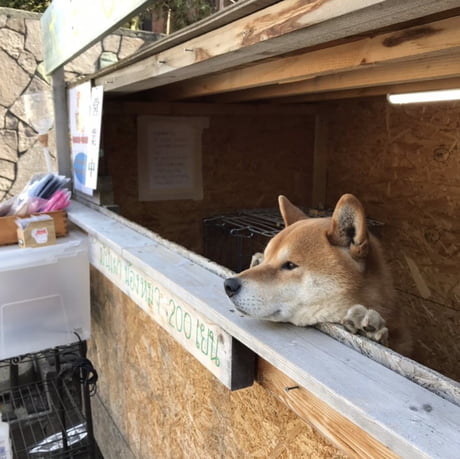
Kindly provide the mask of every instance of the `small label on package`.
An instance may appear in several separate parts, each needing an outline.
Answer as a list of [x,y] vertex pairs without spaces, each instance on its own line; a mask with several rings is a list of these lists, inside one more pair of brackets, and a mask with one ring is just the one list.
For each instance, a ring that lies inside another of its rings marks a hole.
[[39,215],[21,219],[17,219],[16,223],[18,227],[17,231],[19,247],[23,248],[30,247],[40,247],[55,244],[56,240],[54,220],[48,215]]

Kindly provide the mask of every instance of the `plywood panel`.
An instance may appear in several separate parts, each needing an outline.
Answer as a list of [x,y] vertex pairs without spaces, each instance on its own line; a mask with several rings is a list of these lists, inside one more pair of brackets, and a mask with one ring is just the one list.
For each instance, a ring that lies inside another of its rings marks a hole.
[[[92,269],[92,295],[93,337],[90,343],[90,357],[99,373],[98,394],[100,403],[94,405],[97,417],[112,418],[119,431],[118,435],[136,458],[165,457],[280,457],[342,458],[346,457],[258,384],[237,392],[230,392],[112,284],[103,275]],[[104,455],[104,448],[109,448],[107,433],[98,423],[95,427],[98,441]],[[112,443],[117,429],[111,429]]]
[[460,358],[460,348],[457,331],[460,319],[459,239],[460,229],[460,180],[459,129],[460,103],[450,103],[412,106],[389,106],[383,97],[328,104],[332,133],[328,172],[328,204],[332,205],[343,192],[352,192],[362,200],[370,216],[385,223],[383,241],[395,278],[395,284],[399,292],[399,303],[404,309],[416,337],[416,359],[459,380],[460,372],[457,363]]
[[[145,202],[139,202],[137,192],[136,133],[136,115],[107,115],[104,122],[104,148],[114,185],[115,202],[120,205],[121,212],[125,217],[159,233],[163,236],[200,253],[202,249],[202,218],[243,208],[276,207],[278,194],[286,194],[299,203],[304,205],[309,203],[312,186],[312,168],[314,129],[314,116],[295,114],[291,116],[286,113],[260,117],[256,113],[244,115],[240,113],[234,114],[210,115],[210,128],[203,131],[202,146],[204,200],[197,201],[188,200]],[[205,116],[203,109],[199,107],[199,116]],[[191,116],[190,107],[186,115]]]

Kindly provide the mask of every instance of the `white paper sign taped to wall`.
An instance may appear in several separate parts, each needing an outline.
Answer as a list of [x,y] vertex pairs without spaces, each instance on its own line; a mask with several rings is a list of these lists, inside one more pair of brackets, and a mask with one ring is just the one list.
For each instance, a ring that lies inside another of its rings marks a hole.
[[69,105],[69,118],[71,138],[71,149],[73,172],[73,181],[75,189],[92,196],[93,190],[97,188],[98,164],[99,160],[100,138],[102,114],[103,96],[103,87],[99,86],[91,88],[91,83],[87,82],[68,90]]

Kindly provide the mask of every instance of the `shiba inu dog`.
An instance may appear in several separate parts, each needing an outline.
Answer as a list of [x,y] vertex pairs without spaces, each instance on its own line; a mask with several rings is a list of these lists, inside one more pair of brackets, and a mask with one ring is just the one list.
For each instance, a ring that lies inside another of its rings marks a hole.
[[410,353],[411,341],[398,310],[394,305],[395,293],[390,272],[385,262],[382,249],[376,238],[368,232],[364,209],[359,200],[351,194],[345,194],[339,200],[331,218],[309,218],[284,196],[279,196],[279,207],[286,227],[269,241],[263,255],[246,270],[236,276],[225,280],[224,285],[226,293],[239,311],[251,317],[266,320],[292,323],[299,326],[307,326],[325,322],[342,323],[351,333],[359,333],[383,344],[388,344],[397,351],[406,355]]

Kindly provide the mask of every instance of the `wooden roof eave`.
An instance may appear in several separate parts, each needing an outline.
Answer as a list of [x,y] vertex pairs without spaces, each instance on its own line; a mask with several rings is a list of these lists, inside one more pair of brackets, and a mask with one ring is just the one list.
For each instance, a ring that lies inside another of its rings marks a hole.
[[[395,0],[314,0],[307,2],[295,0],[284,0],[246,15],[214,29],[207,24],[207,32],[201,33],[199,24],[193,32],[194,38],[173,45],[173,34],[170,40],[171,47],[165,48],[162,40],[150,46],[148,50],[143,52],[142,57],[136,56],[90,77],[99,85],[103,85],[106,92],[129,93],[155,88],[217,72],[221,72],[310,47],[316,47],[349,37],[365,34],[371,34],[381,29],[412,21],[458,8],[458,0],[409,0],[402,2]],[[225,22],[221,16],[219,20]]]

